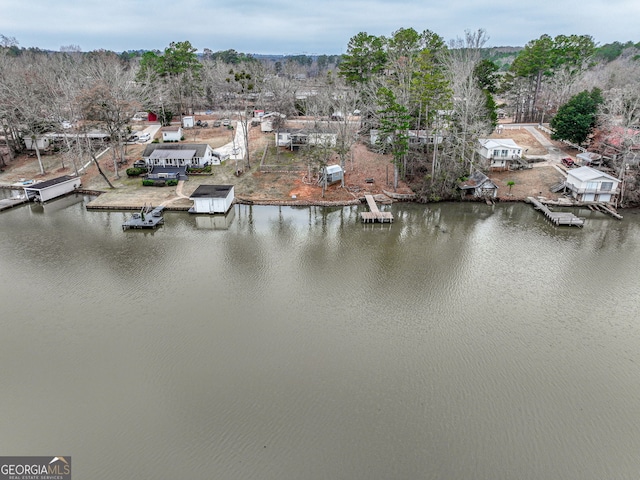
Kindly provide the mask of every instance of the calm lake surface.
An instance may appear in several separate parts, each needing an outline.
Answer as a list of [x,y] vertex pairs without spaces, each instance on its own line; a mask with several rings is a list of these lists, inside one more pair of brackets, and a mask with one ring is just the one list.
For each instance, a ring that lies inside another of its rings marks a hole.
[[328,209],[236,206],[227,218],[168,212],[165,226],[154,232],[122,231],[125,212],[86,212],[82,197],[68,197],[43,206],[28,205],[0,213],[0,448],[1,455],[71,455],[75,479],[183,478],[196,479],[637,479],[640,475],[640,214],[626,211],[622,221],[587,211],[574,212],[587,217],[585,229],[553,227],[529,205],[514,204],[393,205],[394,225],[361,225],[356,207]]

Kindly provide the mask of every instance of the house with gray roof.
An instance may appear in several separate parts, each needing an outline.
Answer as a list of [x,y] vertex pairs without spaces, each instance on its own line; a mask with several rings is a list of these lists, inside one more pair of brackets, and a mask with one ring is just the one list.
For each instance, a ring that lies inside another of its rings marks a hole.
[[586,166],[568,170],[567,178],[565,182],[565,186],[568,192],[574,199],[584,202],[604,202],[608,203],[613,202],[619,191],[619,187],[621,180],[596,169]]
[[209,165],[219,165],[223,159],[218,155],[216,155],[210,145],[206,144],[170,144],[152,143],[147,145],[142,155],[143,160],[148,167],[203,167]]

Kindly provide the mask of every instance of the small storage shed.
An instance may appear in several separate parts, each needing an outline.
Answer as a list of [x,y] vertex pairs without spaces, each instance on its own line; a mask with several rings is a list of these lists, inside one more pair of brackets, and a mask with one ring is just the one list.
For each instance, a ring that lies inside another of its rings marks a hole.
[[192,194],[189,199],[194,201],[193,207],[189,210],[189,213],[196,213],[211,214],[220,213],[224,214],[228,212],[232,205],[234,198],[234,185],[200,185]]
[[170,127],[164,127],[161,129],[163,142],[177,142],[181,140],[183,135],[182,128],[178,127],[168,126]]
[[194,117],[192,116],[184,116],[182,120],[182,124],[184,128],[193,128],[194,126]]
[[50,138],[46,136],[36,136],[35,139],[30,137],[24,137],[24,141],[26,149],[31,150],[36,150],[36,145],[38,150],[46,150],[51,144]]
[[75,190],[81,186],[81,178],[74,176],[68,176],[66,175],[59,177],[23,187],[26,196],[31,200],[43,203],[71,192]]
[[343,170],[340,165],[328,165],[323,168],[323,175],[325,176],[327,184],[331,184],[333,183],[342,181],[344,175]]

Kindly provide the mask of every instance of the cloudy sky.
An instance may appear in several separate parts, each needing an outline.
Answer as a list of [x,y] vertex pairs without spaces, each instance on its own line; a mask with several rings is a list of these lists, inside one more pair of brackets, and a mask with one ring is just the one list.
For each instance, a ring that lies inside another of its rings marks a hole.
[[463,36],[466,30],[485,29],[489,38],[488,46],[522,46],[541,35],[578,34],[591,35],[599,45],[617,41],[640,41],[640,2],[636,0],[557,0],[553,1],[473,0],[278,0],[157,0],[149,2],[134,0],[0,0],[0,34],[15,38],[20,46],[56,50],[62,46],[77,45],[84,51],[105,49],[119,52],[125,50],[164,50],[170,42],[187,40],[201,52],[205,47],[215,51],[231,49],[246,53],[273,54],[339,54],[345,52],[350,38],[360,32],[388,36],[397,29],[411,27],[419,31],[430,30],[449,40]]

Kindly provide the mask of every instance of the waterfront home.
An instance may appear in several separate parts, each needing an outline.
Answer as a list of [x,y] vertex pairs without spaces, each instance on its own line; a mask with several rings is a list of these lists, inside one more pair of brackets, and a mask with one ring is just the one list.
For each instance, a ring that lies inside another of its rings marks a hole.
[[511,139],[478,139],[479,145],[476,151],[480,157],[484,160],[485,164],[492,170],[507,170],[512,162],[519,162],[522,158],[523,149]]
[[234,185],[199,185],[189,198],[195,203],[189,211],[191,213],[202,213],[206,214],[225,213],[231,208],[234,198]]
[[570,195],[576,200],[584,202],[613,202],[618,193],[618,188],[621,181],[614,177],[603,172],[587,166],[583,166],[576,169],[572,169],[568,171],[565,187]]
[[152,143],[147,146],[141,156],[147,167],[153,167],[157,166],[166,167],[186,166],[193,167],[203,167],[209,165],[220,165],[222,157],[214,154],[213,150],[209,144],[170,144]]

